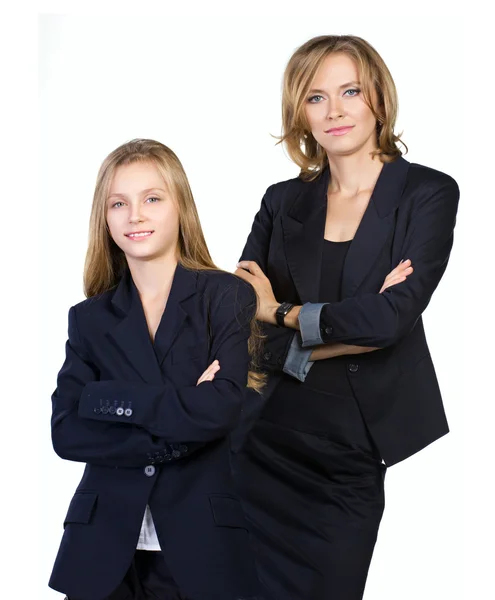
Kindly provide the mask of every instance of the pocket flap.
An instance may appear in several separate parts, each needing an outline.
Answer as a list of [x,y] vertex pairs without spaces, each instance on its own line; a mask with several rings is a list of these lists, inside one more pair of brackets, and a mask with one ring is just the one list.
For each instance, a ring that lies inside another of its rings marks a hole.
[[239,500],[233,497],[225,495],[210,495],[209,498],[214,520],[217,526],[227,527],[248,529],[243,509]]
[[72,499],[64,522],[64,526],[69,523],[77,523],[86,524],[90,521],[97,498],[98,494],[95,492],[76,492]]

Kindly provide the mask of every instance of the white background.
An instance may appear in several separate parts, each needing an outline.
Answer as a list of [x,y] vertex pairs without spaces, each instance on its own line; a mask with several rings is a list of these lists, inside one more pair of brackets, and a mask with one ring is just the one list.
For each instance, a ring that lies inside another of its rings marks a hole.
[[[492,599],[493,531],[493,400],[493,294],[491,254],[495,196],[491,179],[493,88],[485,14],[458,12],[434,2],[412,14],[381,2],[374,11],[354,3],[342,12],[328,2],[272,3],[242,13],[204,5],[181,12],[151,5],[139,15],[122,5],[105,4],[105,11],[72,6],[71,16],[60,2],[40,6],[39,24],[33,11],[3,20],[2,52],[6,76],[2,128],[3,216],[8,236],[2,236],[3,331],[2,530],[9,560],[3,584],[12,590],[6,597],[47,600],[63,597],[46,586],[62,533],[62,522],[83,466],[58,459],[50,442],[50,397],[63,360],[68,308],[82,299],[82,275],[92,195],[98,167],[105,156],[121,143],[136,137],[150,137],[165,143],[177,153],[189,177],[209,248],[217,265],[233,272],[265,189],[272,183],[298,175],[298,171],[271,136],[280,134],[280,92],[283,69],[295,48],[314,35],[351,33],[366,38],[381,54],[391,71],[399,91],[400,111],[397,128],[410,149],[405,158],[447,172],[459,182],[461,197],[455,240],[449,267],[424,316],[425,326],[452,433],[386,473],[387,504],[368,580],[365,600]],[[36,113],[37,74],[39,78],[38,120]],[[35,58],[37,31],[39,58]]]

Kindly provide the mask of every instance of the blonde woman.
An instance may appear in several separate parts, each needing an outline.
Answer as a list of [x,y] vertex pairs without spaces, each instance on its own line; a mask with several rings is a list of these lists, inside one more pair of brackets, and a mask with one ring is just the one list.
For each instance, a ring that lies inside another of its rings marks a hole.
[[403,159],[394,130],[398,102],[393,79],[382,58],[370,44],[356,36],[322,36],[307,41],[292,56],[285,71],[283,91],[283,142],[300,171],[299,177],[269,186],[256,217],[236,273],[254,286],[260,299],[257,317],[263,324],[266,337],[262,365],[270,374],[265,395],[267,403],[250,434],[237,464],[241,494],[255,538],[260,577],[271,600],[359,600],[362,596],[384,506],[384,476],[387,467],[403,461],[449,431],[421,317],[446,268],[452,246],[459,195],[458,185],[448,174]]
[[98,174],[90,222],[90,236],[84,275],[86,300],[70,308],[66,357],[53,395],[52,438],[55,451],[61,458],[88,463],[64,521],[65,530],[49,584],[72,600],[182,599],[205,600],[231,600],[235,598],[254,598],[259,586],[249,548],[245,517],[231,483],[228,433],[237,425],[247,384],[259,392],[263,378],[247,369],[254,356],[257,338],[254,317],[258,300],[252,287],[234,275],[217,269],[210,258],[186,175],[174,152],[154,140],[134,140],[117,148],[105,159]]

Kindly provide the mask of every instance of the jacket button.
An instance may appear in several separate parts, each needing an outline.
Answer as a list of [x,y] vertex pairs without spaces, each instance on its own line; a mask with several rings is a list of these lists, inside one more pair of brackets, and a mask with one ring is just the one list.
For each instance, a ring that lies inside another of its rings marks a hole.
[[124,413],[124,409],[121,407],[120,407],[116,409],[116,415],[118,416],[122,416]]
[[95,414],[99,414],[101,413],[101,409],[96,407],[94,408],[94,412]]
[[151,477],[155,474],[155,468],[153,465],[149,465],[145,467],[144,471],[146,475],[146,476]]
[[353,373],[357,372],[359,370],[359,366],[356,364],[349,364],[348,366],[348,370]]
[[108,410],[109,414],[114,415],[116,412],[116,408],[114,406],[110,406]]
[[320,329],[322,333],[329,335],[333,333],[333,328],[331,327],[324,327],[326,328],[321,327]]
[[270,360],[272,356],[272,353],[268,351],[263,354],[263,358],[266,360]]
[[184,444],[182,444],[179,446],[179,450],[183,453],[186,453],[188,450],[188,446]]
[[108,408],[106,407],[102,407],[101,409],[101,413],[106,415],[107,413],[108,415]]
[[127,408],[124,413],[126,417],[130,417],[133,413],[133,410],[131,408]]
[[173,458],[179,458],[181,456],[181,452],[178,450],[173,450],[172,454]]

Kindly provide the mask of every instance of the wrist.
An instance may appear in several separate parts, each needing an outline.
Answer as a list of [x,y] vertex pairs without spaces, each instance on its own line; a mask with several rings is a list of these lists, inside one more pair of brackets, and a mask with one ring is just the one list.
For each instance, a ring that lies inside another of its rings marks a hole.
[[269,308],[268,313],[269,319],[267,322],[273,325],[277,325],[276,314],[276,312],[281,305],[281,303],[277,303],[275,304]]
[[284,323],[285,327],[298,330],[300,330],[298,317],[302,306],[294,306],[284,318]]

